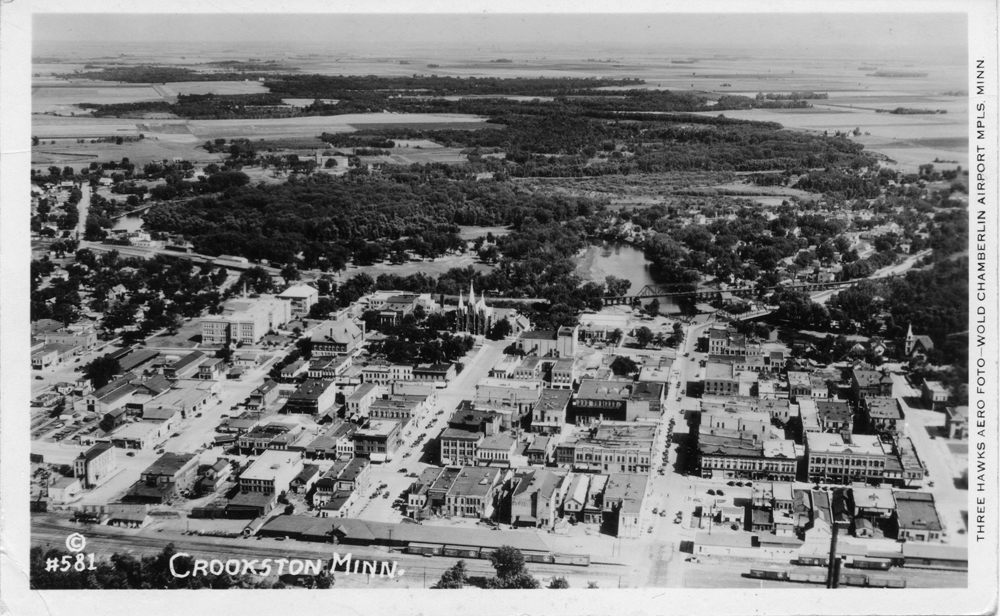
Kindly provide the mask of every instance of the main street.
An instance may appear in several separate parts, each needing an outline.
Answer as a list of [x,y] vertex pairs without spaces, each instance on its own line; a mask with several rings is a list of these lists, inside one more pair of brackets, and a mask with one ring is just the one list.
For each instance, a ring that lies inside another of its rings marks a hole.
[[[401,511],[392,507],[393,500],[409,488],[414,480],[405,476],[413,472],[419,475],[424,468],[437,464],[437,447],[433,444],[462,400],[471,400],[475,397],[476,385],[500,359],[508,342],[504,341],[483,340],[482,345],[460,360],[465,368],[445,388],[438,390],[436,402],[417,417],[412,419],[402,434],[403,443],[394,454],[392,460],[373,468],[372,483],[378,485],[385,482],[389,497],[369,499],[370,493],[363,495],[363,506],[356,515],[361,518],[372,520],[398,522],[403,517]],[[419,444],[415,441],[421,433],[427,434]]]

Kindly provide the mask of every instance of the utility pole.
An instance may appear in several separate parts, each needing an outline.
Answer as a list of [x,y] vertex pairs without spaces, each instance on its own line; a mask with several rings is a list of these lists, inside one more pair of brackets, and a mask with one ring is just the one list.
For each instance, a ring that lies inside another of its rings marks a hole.
[[832,532],[830,550],[828,561],[828,567],[827,588],[834,589],[838,587],[839,583],[839,559],[836,552],[838,532],[838,528],[835,522],[832,525]]

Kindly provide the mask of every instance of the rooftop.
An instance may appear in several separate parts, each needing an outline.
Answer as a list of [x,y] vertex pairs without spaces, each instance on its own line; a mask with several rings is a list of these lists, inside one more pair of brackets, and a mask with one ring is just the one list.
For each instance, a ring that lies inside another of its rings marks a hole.
[[615,400],[624,401],[631,395],[633,382],[627,381],[610,381],[591,379],[585,379],[581,383],[578,391],[576,395],[576,399],[592,399]]
[[864,403],[867,407],[869,416],[873,418],[888,419],[902,419],[902,413],[898,402],[895,398],[885,397],[869,397],[864,399]]
[[900,528],[912,529],[943,530],[934,502],[933,494],[922,492],[910,492],[898,491],[894,493],[896,504],[896,514]]
[[824,433],[810,432],[805,435],[807,448],[810,454],[847,454],[884,456],[886,452],[878,436],[872,435],[851,434],[846,442],[843,433]]
[[167,476],[173,476],[196,458],[196,454],[181,454],[169,452],[164,454],[151,465],[143,471],[142,475]]

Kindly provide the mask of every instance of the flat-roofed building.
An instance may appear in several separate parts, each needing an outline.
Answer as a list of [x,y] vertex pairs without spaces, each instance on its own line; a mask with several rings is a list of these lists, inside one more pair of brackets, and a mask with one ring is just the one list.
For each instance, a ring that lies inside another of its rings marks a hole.
[[347,355],[340,355],[331,357],[324,357],[312,360],[307,371],[307,376],[312,379],[316,379],[333,380],[345,374],[351,367],[353,363],[351,356]]
[[525,451],[529,464],[545,465],[553,460],[555,450],[556,438],[545,435],[537,435],[528,446]]
[[771,433],[771,417],[767,413],[748,411],[711,411],[702,413],[702,425],[706,426],[711,429],[722,429],[742,432],[757,440],[767,440]]
[[116,449],[109,443],[97,443],[81,454],[74,460],[74,477],[79,478],[84,489],[91,489],[102,484],[113,475],[117,467]]
[[629,320],[627,315],[621,314],[596,313],[584,312],[579,316],[580,336],[583,341],[608,341],[614,336],[616,331],[622,334],[629,330]]
[[559,434],[567,422],[567,411],[570,403],[572,392],[564,389],[543,389],[541,396],[532,411],[531,431],[546,434]]
[[185,492],[192,490],[197,477],[198,465],[199,458],[196,454],[171,453],[164,454],[142,472],[139,480],[120,498],[121,502],[136,503],[161,504],[172,499]]
[[853,415],[849,404],[845,401],[823,400],[817,400],[816,404],[821,430],[829,433],[850,432],[853,430]]
[[318,507],[322,506],[335,499],[343,499],[337,509],[339,515],[344,506],[349,506],[344,497],[351,493],[360,494],[369,488],[371,480],[371,464],[368,459],[360,458],[352,458],[348,460],[337,460],[332,467],[317,480],[313,497],[313,505]]
[[795,481],[797,472],[797,458],[793,441],[782,439],[761,440],[746,432],[701,426],[698,435],[698,463],[701,476],[705,478],[745,479],[779,481]]
[[782,481],[761,481],[753,484],[752,489],[752,506],[758,508],[789,511],[793,510],[794,502],[793,483]]
[[516,355],[504,354],[494,367],[490,371],[488,375],[491,378],[507,379],[514,378],[514,374],[523,359]]
[[424,395],[406,395],[394,394],[386,398],[374,399],[369,406],[369,417],[376,419],[389,419],[401,422],[405,425],[414,417],[420,414],[427,406],[428,397]]
[[550,386],[555,389],[563,389],[572,390],[578,380],[578,373],[575,359],[570,357],[564,357],[558,359],[552,364],[550,382]]
[[633,381],[614,381],[591,379],[584,379],[572,400],[570,423],[581,425],[603,420],[618,421],[625,421],[627,404],[632,391]]
[[703,380],[703,390],[705,394],[724,395],[740,395],[740,380],[731,363],[715,362],[708,362],[706,366],[705,376]]
[[359,457],[366,457],[374,461],[382,462],[391,458],[392,454],[397,448],[400,443],[399,435],[401,424],[395,421],[372,419],[354,433],[355,455]]
[[358,386],[358,388],[346,398],[346,412],[348,417],[359,418],[363,418],[368,416],[371,403],[382,395],[382,390],[376,383],[366,382]]
[[47,344],[31,354],[31,365],[34,370],[42,370],[62,363],[66,358],[71,357],[73,352],[78,347],[71,345],[52,342]]
[[658,383],[666,385],[671,379],[673,360],[665,356],[660,358],[651,358],[645,361],[640,370],[637,380],[641,382],[647,382]]
[[925,380],[921,388],[923,402],[933,407],[938,407],[947,403],[949,398],[949,392],[940,381]]
[[497,468],[462,466],[450,466],[445,468],[429,468],[411,485],[407,516],[416,519],[423,519],[435,514],[484,519],[492,519],[496,510],[497,501],[503,488],[503,472]]
[[569,435],[556,446],[556,463],[560,466],[568,466],[580,472],[605,472],[648,473],[651,468],[651,461],[658,432],[657,424],[638,422],[618,422],[604,421]]
[[276,296],[280,300],[287,302],[289,305],[289,313],[292,319],[297,319],[308,316],[311,308],[318,300],[319,294],[317,289],[308,285],[299,284],[288,288]]
[[946,418],[945,429],[950,439],[964,440],[968,438],[968,406],[957,406],[946,408]]
[[480,380],[476,386],[476,395],[472,403],[476,409],[495,411],[501,415],[503,426],[507,428],[511,428],[520,422],[521,418],[530,413],[541,397],[542,387],[541,381],[529,381],[513,379],[503,379],[485,378]]
[[856,486],[852,488],[853,513],[855,517],[862,517],[870,519],[890,519],[896,508],[894,494],[890,488],[866,487]]
[[641,515],[644,501],[648,491],[648,476],[640,474],[631,474],[611,473],[604,490],[603,499],[603,509],[607,520],[613,522],[616,537],[636,538],[642,536]]
[[800,424],[803,435],[816,432],[822,432],[822,427],[820,423],[818,408],[815,399],[800,397],[798,400],[799,416]]
[[247,492],[279,493],[289,489],[292,480],[303,470],[304,464],[301,454],[297,452],[266,450],[239,476],[239,486],[241,491]]
[[883,480],[887,483],[899,487],[916,488],[922,486],[925,476],[925,471],[911,439],[906,436],[899,435],[894,442],[893,448],[886,457],[886,466]]
[[353,435],[358,429],[357,425],[347,422],[340,422],[307,444],[305,450],[306,457],[310,459],[337,459],[346,455],[353,456],[354,450]]
[[512,378],[520,380],[526,380],[533,381],[542,379],[544,373],[543,369],[545,365],[539,357],[528,356],[523,358],[514,371]]
[[289,396],[284,408],[286,413],[299,413],[313,415],[319,415],[327,412],[335,405],[337,390],[332,381],[308,379],[297,387],[293,394]]
[[938,541],[946,538],[946,533],[937,511],[933,494],[925,492],[901,491],[895,491],[894,496],[896,506],[893,521],[897,531],[897,538],[909,541],[923,542]]
[[167,431],[161,423],[140,421],[123,425],[106,437],[113,446],[124,449],[136,449],[140,450],[149,448],[161,439]]
[[418,364],[412,367],[411,379],[418,381],[427,381],[441,383],[447,383],[454,379],[457,373],[455,363],[433,363],[431,364]]
[[499,466],[506,467],[511,466],[511,462],[516,449],[517,441],[509,433],[504,432],[486,437],[480,443],[476,452],[476,466]]
[[783,424],[786,424],[790,418],[798,413],[793,414],[793,407],[797,412],[797,406],[793,406],[787,399],[772,398],[768,399],[761,399],[756,409],[760,412],[765,412],[769,414],[771,418],[779,421]]
[[885,472],[887,453],[880,439],[873,435],[850,434],[845,433],[809,433],[805,435],[808,476],[809,481],[824,483],[880,483]]
[[787,377],[789,392],[789,396],[792,401],[796,401],[800,397],[812,397],[812,381],[809,377],[809,373],[798,371],[787,371]]
[[269,332],[287,323],[291,319],[290,304],[273,296],[262,295],[258,298],[232,300],[225,304],[222,315],[206,317],[201,321],[202,345],[225,345],[231,343],[256,344]]
[[483,432],[452,428],[448,427],[442,432],[439,438],[440,464],[445,465],[458,465],[467,466],[476,464],[476,454],[485,437]]
[[899,402],[895,398],[881,397],[868,397],[863,399],[860,406],[861,414],[864,420],[866,430],[870,432],[876,432],[894,435],[899,432],[901,422],[904,418]]
[[855,403],[859,403],[865,397],[893,397],[893,381],[889,375],[870,370],[855,368],[851,372],[851,386],[852,396]]
[[557,358],[566,357],[572,358],[576,355],[578,348],[579,326],[570,327],[566,326],[553,330],[529,331],[522,332],[516,340],[517,347],[527,355],[532,355],[540,357],[553,357]]

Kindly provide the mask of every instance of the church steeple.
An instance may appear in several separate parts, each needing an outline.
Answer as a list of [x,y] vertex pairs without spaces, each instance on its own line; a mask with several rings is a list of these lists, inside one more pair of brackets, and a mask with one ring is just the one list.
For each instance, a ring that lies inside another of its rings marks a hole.
[[475,306],[475,302],[474,291],[473,283],[474,282],[470,281],[470,285],[469,302],[470,306]]
[[458,303],[458,308],[459,312],[464,311],[464,305],[462,292],[460,290],[459,294]]

